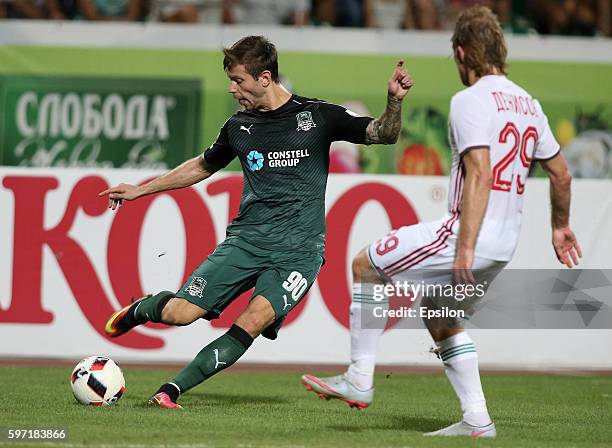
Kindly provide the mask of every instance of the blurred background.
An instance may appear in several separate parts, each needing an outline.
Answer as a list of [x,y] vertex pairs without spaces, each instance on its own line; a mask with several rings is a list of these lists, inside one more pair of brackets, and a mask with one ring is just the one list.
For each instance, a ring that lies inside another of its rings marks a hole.
[[179,23],[244,24],[349,27],[362,28],[420,30],[451,30],[457,17],[461,10],[474,4],[483,4],[492,8],[507,31],[515,33],[536,33],[546,35],[553,34],[583,36],[610,36],[611,29],[610,0],[287,0],[283,1],[267,0],[25,0],[1,0],[0,5],[0,17],[21,19],[155,21]]
[[[332,150],[332,172],[434,175],[448,175],[450,156],[446,135],[448,99],[460,86],[449,58],[427,59],[450,55],[449,33],[460,10],[477,3],[492,7],[510,37],[510,75],[540,100],[551,120],[552,127],[569,160],[575,177],[612,178],[610,60],[611,0],[167,0],[0,0],[0,36],[17,45],[45,45],[58,36],[58,46],[86,44],[83,39],[98,39],[110,48],[129,46],[135,30],[146,30],[147,48],[167,48],[169,44],[162,34],[170,28],[155,28],[154,23],[186,24],[184,34],[172,27],[174,48],[217,49],[232,42],[222,37],[225,31],[245,27],[245,33],[266,33],[277,28],[286,30],[278,44],[281,51],[281,69],[286,87],[299,94],[315,96],[346,104],[363,114],[377,115],[384,105],[379,88],[393,63],[388,54],[424,56],[408,61],[418,86],[412,95],[414,107],[408,108],[401,140],[391,152],[368,151],[351,144],[335,144]],[[182,59],[173,53],[173,63],[154,66],[160,55],[121,52],[127,63],[122,69],[117,55],[69,52],[50,47],[42,59],[30,58],[27,51],[1,46],[2,65],[0,72],[45,75],[52,71],[83,74],[98,64],[97,73],[169,77],[169,73],[193,79],[194,109],[188,114],[189,132],[168,130],[171,138],[141,140],[135,151],[126,134],[106,134],[94,143],[83,141],[77,158],[67,156],[78,142],[63,135],[68,146],[54,157],[45,156],[37,143],[23,141],[23,132],[6,113],[0,164],[35,166],[81,165],[84,159],[102,166],[170,167],[209,144],[234,106],[225,98],[219,51],[201,52]],[[134,28],[85,27],[91,21],[108,23],[135,22]],[[56,143],[61,131],[39,135],[46,149]],[[347,84],[341,73],[343,58],[358,78]],[[378,47],[361,51],[363,44],[374,38],[384,42]],[[28,24],[47,20],[58,26],[41,28]],[[580,37],[567,40],[550,39],[551,35]],[[194,35],[193,28],[215,32]],[[356,50],[364,55],[358,61],[351,56]],[[543,175],[535,166],[532,176]],[[0,87],[6,89],[9,81],[5,78]],[[69,23],[79,24],[71,33]],[[150,62],[154,67],[140,70]],[[240,169],[236,162],[229,169]],[[96,83],[102,88],[109,83]]]

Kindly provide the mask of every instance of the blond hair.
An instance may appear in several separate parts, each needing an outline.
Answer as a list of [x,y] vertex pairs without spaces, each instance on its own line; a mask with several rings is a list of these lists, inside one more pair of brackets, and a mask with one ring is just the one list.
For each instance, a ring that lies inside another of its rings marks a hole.
[[496,16],[488,7],[480,6],[473,6],[462,12],[458,18],[451,41],[455,52],[459,45],[464,49],[465,55],[463,63],[469,69],[473,70],[478,77],[483,76],[490,73],[492,67],[496,67],[500,72],[505,74],[506,65],[507,49],[502,29]]

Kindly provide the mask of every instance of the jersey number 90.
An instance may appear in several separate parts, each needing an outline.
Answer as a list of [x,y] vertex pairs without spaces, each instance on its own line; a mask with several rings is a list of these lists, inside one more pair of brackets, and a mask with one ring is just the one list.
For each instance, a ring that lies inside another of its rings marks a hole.
[[290,292],[292,297],[294,301],[297,301],[305,291],[308,285],[307,279],[304,278],[301,273],[294,271],[289,274],[287,280],[282,283],[283,288],[289,292]]

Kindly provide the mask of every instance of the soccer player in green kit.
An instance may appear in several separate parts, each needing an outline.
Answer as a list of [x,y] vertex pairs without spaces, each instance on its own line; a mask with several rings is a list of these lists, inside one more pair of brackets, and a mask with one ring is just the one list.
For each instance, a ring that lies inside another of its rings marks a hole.
[[237,361],[260,334],[274,340],[287,313],[294,308],[314,282],[323,262],[325,243],[325,193],[329,163],[329,148],[332,141],[342,140],[360,144],[391,144],[396,142],[401,128],[401,102],[414,83],[400,60],[389,81],[386,109],[379,118],[362,117],[342,107],[323,101],[292,95],[279,83],[277,53],[274,45],[262,36],[247,36],[224,51],[223,67],[230,81],[228,92],[245,108],[227,120],[215,142],[201,155],[187,161],[163,175],[141,186],[122,184],[101,192],[100,196],[108,195],[110,208],[114,210],[123,203],[150,194],[189,186],[206,179],[238,157],[244,173],[244,189],[238,217],[227,227],[227,237],[192,274],[178,292],[165,291],[142,298],[112,315],[104,329],[110,337],[116,337],[148,321],[180,326],[189,324],[200,318],[215,319],[240,294],[254,287],[252,299],[227,332],[202,349],[192,361],[174,379],[162,385],[148,402],[166,408],[182,408],[176,401],[180,395]]

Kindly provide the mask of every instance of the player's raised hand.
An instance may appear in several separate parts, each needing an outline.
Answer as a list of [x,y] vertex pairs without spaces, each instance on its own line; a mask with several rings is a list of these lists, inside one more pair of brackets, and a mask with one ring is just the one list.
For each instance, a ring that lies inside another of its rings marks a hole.
[[108,195],[109,201],[109,208],[115,210],[119,206],[121,206],[124,200],[131,201],[141,196],[138,192],[138,187],[133,185],[121,183],[121,184],[103,191],[99,193],[99,197],[103,196]]
[[579,259],[583,256],[582,251],[572,230],[568,227],[553,229],[552,242],[558,260],[569,268],[579,264]]
[[411,76],[403,66],[405,61],[399,60],[391,77],[388,83],[388,95],[401,100],[406,96],[406,95],[411,87],[413,86],[414,82],[411,77]]

